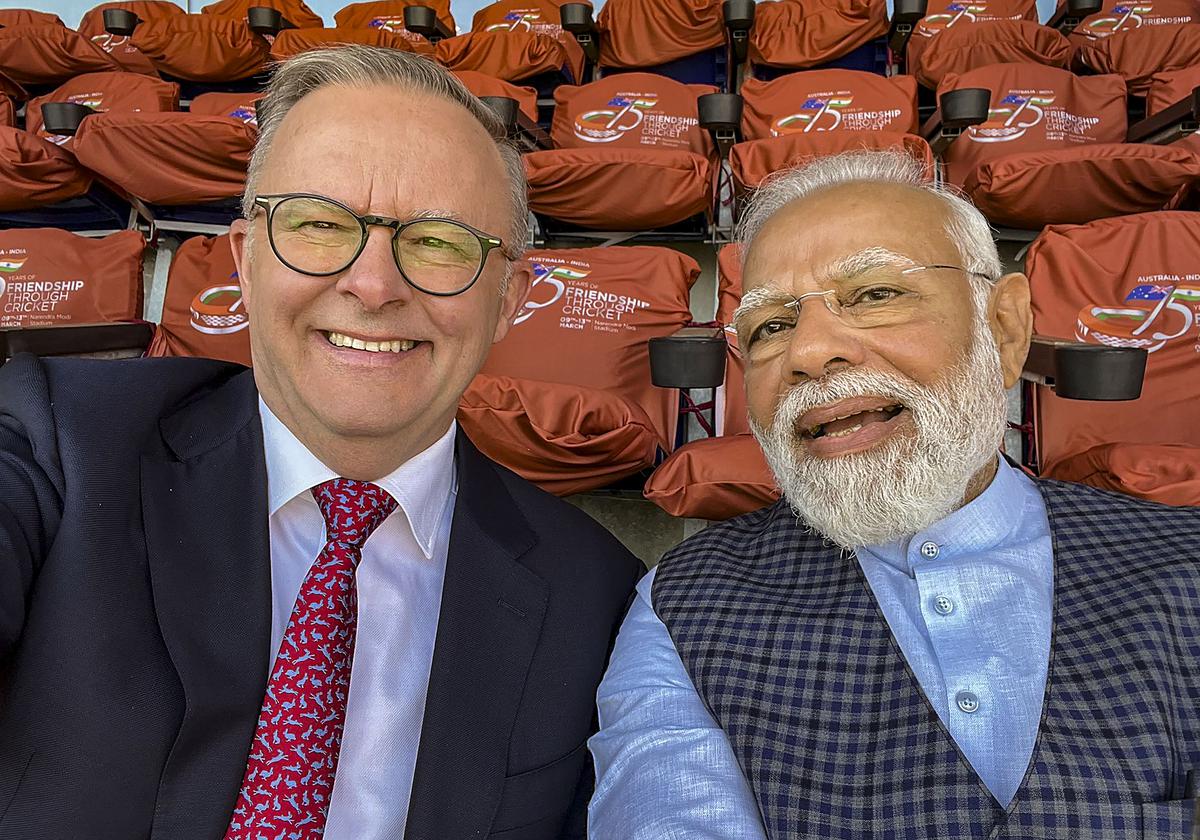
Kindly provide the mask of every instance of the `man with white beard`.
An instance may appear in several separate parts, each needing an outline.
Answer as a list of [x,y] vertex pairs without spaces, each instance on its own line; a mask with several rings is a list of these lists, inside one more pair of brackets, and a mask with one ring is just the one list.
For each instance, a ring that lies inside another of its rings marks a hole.
[[902,154],[856,151],[782,173],[761,189],[741,220],[744,297],[735,317],[752,425],[785,498],[773,506],[706,529],[669,552],[639,587],[598,695],[601,730],[590,742],[599,776],[588,829],[595,840],[686,838],[1174,838],[1191,836],[1200,756],[1200,510],[1164,507],[1089,488],[1032,479],[1001,456],[1006,390],[1018,380],[1032,331],[1027,278],[1004,274],[986,220],[967,200],[924,179],[925,167]]

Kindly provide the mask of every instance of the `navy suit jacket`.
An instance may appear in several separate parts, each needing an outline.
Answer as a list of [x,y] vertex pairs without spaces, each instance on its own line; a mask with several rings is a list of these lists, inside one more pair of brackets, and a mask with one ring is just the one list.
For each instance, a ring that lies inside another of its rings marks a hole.
[[[0,368],[0,829],[2,840],[220,839],[226,829],[238,793],[268,676],[271,614],[267,489],[262,434],[252,373],[237,366],[192,359],[108,361],[17,359]],[[588,516],[487,460],[460,434],[456,450],[458,485],[438,629],[406,831],[408,840],[489,837],[522,840],[583,836],[592,776],[585,741],[594,728],[594,695],[641,564]]]

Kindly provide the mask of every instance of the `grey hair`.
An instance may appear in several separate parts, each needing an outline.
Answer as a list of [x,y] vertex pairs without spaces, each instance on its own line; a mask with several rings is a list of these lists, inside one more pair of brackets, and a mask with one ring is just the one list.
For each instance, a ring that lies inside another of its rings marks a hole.
[[[775,173],[753,195],[738,224],[735,237],[741,243],[740,252],[743,258],[768,220],[787,205],[826,189],[850,183],[887,183],[903,185],[931,194],[941,200],[946,210],[945,232],[959,253],[963,268],[968,272],[996,280],[1001,276],[1003,269],[990,225],[984,215],[953,186],[939,182],[929,182],[927,165],[900,150],[857,150],[819,158],[805,164]],[[973,291],[978,278],[971,275]]]
[[524,249],[528,234],[528,205],[526,176],[520,152],[508,139],[503,125],[497,116],[465,87],[461,81],[446,69],[423,57],[399,50],[358,45],[345,45],[302,53],[283,62],[275,68],[263,98],[259,100],[257,108],[259,134],[249,163],[241,211],[247,219],[253,217],[258,184],[277,130],[288,112],[305,96],[323,87],[338,85],[351,87],[394,86],[427,94],[461,105],[484,127],[495,143],[508,176],[513,217],[505,252],[512,259],[519,258]]

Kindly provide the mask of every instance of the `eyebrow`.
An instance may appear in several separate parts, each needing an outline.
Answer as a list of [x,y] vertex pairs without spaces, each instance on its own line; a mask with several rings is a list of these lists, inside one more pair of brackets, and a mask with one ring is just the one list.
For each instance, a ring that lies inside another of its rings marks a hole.
[[414,212],[408,215],[408,219],[435,218],[446,219],[466,223],[462,216],[454,211],[446,209],[423,209]]

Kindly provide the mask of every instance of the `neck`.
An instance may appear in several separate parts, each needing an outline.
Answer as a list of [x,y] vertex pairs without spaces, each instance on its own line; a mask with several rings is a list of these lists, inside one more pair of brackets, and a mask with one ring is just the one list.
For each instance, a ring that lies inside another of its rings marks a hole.
[[989,486],[997,471],[1000,456],[997,455],[988,461],[988,463],[975,474],[968,483],[963,501],[960,507],[965,506],[976,498]]
[[350,435],[338,435],[318,424],[305,424],[293,415],[276,409],[264,395],[264,401],[277,420],[285,426],[317,459],[340,477],[361,481],[375,482],[390,474],[438,441],[451,426],[453,415],[438,423],[427,424],[421,429],[408,428],[391,435],[383,436],[366,434]]

